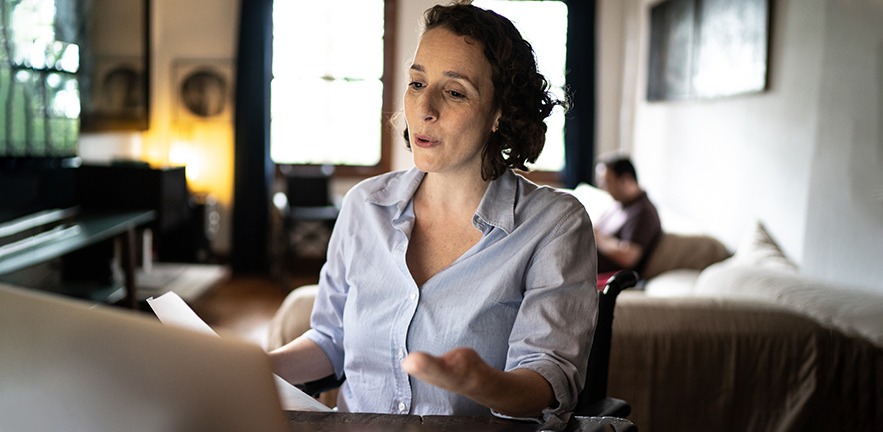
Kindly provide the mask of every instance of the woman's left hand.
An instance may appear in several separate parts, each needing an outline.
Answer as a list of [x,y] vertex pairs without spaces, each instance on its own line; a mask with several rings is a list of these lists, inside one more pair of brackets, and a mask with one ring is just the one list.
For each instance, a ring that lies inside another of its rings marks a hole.
[[421,380],[450,391],[463,394],[470,392],[470,387],[477,384],[477,375],[487,373],[487,369],[492,369],[487,363],[483,361],[472,348],[456,348],[438,357],[422,352],[415,352],[408,355],[402,362],[403,369],[412,376]]
[[528,417],[538,415],[543,409],[551,406],[555,401],[551,385],[538,373],[525,369],[517,369],[506,372],[491,367],[471,348],[460,347],[451,350],[437,357],[423,352],[411,352],[402,362],[403,369],[411,376],[446,390],[463,395],[502,414],[517,417]]

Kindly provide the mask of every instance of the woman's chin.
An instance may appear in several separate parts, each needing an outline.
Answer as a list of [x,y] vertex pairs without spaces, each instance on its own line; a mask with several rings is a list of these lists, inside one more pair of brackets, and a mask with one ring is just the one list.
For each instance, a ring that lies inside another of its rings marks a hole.
[[419,149],[413,153],[413,157],[412,159],[415,166],[418,170],[425,172],[432,172],[437,171],[439,167],[438,162],[435,158],[425,157],[428,155],[419,155]]

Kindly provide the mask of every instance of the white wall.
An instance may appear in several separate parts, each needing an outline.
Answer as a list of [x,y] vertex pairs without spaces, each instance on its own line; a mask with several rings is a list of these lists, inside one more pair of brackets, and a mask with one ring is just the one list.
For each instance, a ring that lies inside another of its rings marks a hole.
[[596,5],[596,13],[598,17],[596,39],[597,64],[596,79],[596,154],[600,155],[620,150],[626,150],[625,144],[630,142],[632,129],[632,110],[624,111],[624,107],[632,108],[634,86],[624,85],[635,82],[635,75],[639,70],[633,63],[634,55],[630,55],[636,48],[636,39],[626,37],[626,35],[637,30],[635,20],[630,20],[630,11],[638,8],[633,2],[618,0],[597,0]]
[[868,287],[883,292],[883,245],[883,226],[881,134],[881,82],[883,75],[883,24],[880,1],[774,0],[769,89],[766,93],[705,101],[648,103],[645,99],[648,28],[647,10],[652,0],[629,0],[638,7],[628,8],[627,26],[634,29],[621,42],[627,54],[624,63],[639,70],[633,81],[625,84],[622,92],[635,96],[624,104],[623,111],[633,114],[632,136],[620,146],[631,151],[645,188],[660,205],[697,221],[699,227],[721,238],[732,249],[755,220],[762,220],[788,255],[800,265],[803,273],[829,280]]
[[803,269],[809,274],[865,284],[883,292],[883,175],[883,0],[825,2],[827,22],[822,58],[821,81],[818,103],[819,119],[809,182],[809,194]]

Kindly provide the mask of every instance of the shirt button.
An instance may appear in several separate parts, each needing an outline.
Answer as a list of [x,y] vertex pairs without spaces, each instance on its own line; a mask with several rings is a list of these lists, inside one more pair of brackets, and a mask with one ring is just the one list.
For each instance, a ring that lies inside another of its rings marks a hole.
[[405,412],[407,407],[405,403],[404,402],[400,402],[398,406],[400,412],[404,413]]
[[417,294],[416,292],[412,292],[409,297],[411,301],[416,301],[417,299]]
[[405,356],[405,351],[403,349],[399,349],[398,354],[399,361],[400,360],[402,360]]

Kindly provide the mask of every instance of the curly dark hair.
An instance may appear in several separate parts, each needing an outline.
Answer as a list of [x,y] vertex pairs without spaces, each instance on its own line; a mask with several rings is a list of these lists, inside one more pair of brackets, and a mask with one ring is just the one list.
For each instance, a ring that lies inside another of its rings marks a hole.
[[[494,12],[471,5],[469,1],[460,1],[447,6],[436,5],[424,13],[424,32],[436,28],[442,27],[482,45],[484,54],[492,68],[492,81],[495,89],[494,103],[501,111],[498,130],[491,135],[482,152],[482,179],[497,179],[508,169],[528,170],[524,163],[534,163],[544,147],[547,127],[544,121],[556,105],[567,108],[567,102],[558,99],[549,91],[550,85],[544,76],[538,72],[534,51],[530,43],[524,39],[510,20]],[[408,132],[405,128],[404,136],[409,148]]]

